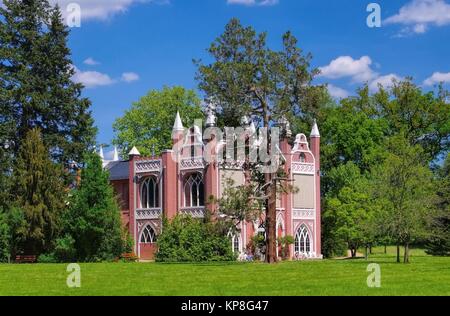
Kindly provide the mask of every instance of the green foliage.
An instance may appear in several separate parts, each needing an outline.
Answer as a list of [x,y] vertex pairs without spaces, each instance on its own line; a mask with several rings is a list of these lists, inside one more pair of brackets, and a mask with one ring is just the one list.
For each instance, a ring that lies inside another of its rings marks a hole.
[[320,126],[323,146],[321,160],[322,168],[327,172],[340,165],[351,162],[357,166],[363,173],[367,171],[381,159],[383,155],[383,142],[387,134],[387,122],[383,119],[370,117],[369,115],[358,108],[358,98],[350,98],[342,101],[340,106],[329,107],[323,110]]
[[437,188],[436,189],[438,197],[438,201],[437,206],[438,210],[436,216],[432,218],[432,235],[429,239],[426,247],[429,254],[440,256],[450,256],[450,153],[446,159],[443,166],[439,169],[438,174]]
[[59,246],[61,251],[64,256],[70,255],[72,243],[76,251],[76,259],[80,261],[92,261],[111,260],[119,256],[126,249],[126,241],[123,237],[119,208],[111,186],[109,182],[109,176],[107,172],[103,170],[100,158],[95,154],[86,154],[85,167],[82,171],[80,185],[73,193],[69,210],[65,214],[65,231],[70,237],[60,240]]
[[68,234],[67,233],[64,237],[56,239],[56,243],[55,248],[53,254],[56,261],[61,262],[70,262],[74,261],[77,257],[77,252],[75,246],[75,241],[73,237]]
[[89,109],[91,101],[81,97],[82,85],[73,82],[72,78],[75,72],[67,43],[69,32],[64,22],[58,7],[52,8],[47,0],[31,1],[8,0],[3,2],[4,6],[0,6],[0,70],[0,98],[2,121],[0,128],[0,145],[9,140],[11,146],[8,154],[16,155],[30,130],[37,128],[41,129],[43,140],[53,159],[69,167],[71,162],[81,162],[84,151],[93,143],[96,132]]
[[279,237],[278,240],[278,245],[280,246],[281,250],[281,251],[280,255],[283,260],[285,260],[289,258],[289,246],[295,243],[295,239],[293,236],[287,235],[288,236]]
[[269,120],[275,120],[284,114],[291,118],[294,113],[307,113],[318,107],[315,96],[324,87],[315,87],[310,84],[313,79],[318,73],[318,69],[311,69],[310,64],[312,56],[304,53],[297,45],[298,41],[289,31],[282,36],[282,49],[278,51],[271,50],[267,45],[267,36],[265,32],[259,34],[251,27],[244,27],[239,20],[234,18],[226,26],[224,31],[210,46],[208,51],[214,60],[212,64],[206,65],[199,61],[195,61],[198,69],[196,78],[199,82],[199,88],[206,93],[207,97],[214,97],[220,106],[219,113],[219,123],[229,126],[239,126],[241,117],[245,115],[251,115],[260,116],[264,122],[264,126],[268,126]]
[[[290,31],[283,34],[281,49],[276,51],[268,47],[265,32],[257,33],[254,28],[243,26],[238,19],[233,17],[225,27],[224,31],[210,46],[208,51],[214,61],[209,64],[204,64],[200,61],[195,61],[198,70],[196,76],[200,88],[205,94],[208,99],[212,99],[218,106],[218,126],[241,126],[241,119],[245,116],[251,118],[261,126],[268,128],[281,119],[291,120],[296,115],[311,123],[311,113],[318,109],[318,103],[323,101],[323,97],[327,95],[324,86],[313,86],[311,83],[319,71],[312,68],[310,64],[312,56],[304,53],[298,46],[298,41]],[[260,195],[265,205],[266,213],[267,252],[266,261],[272,263],[276,261],[276,194],[277,190],[276,171],[271,174],[264,174],[263,182],[259,184],[262,189]],[[264,165],[269,167],[269,162],[259,162],[254,166],[244,166],[251,173]],[[274,147],[268,150],[273,151]]]
[[351,250],[352,256],[354,257],[358,248],[363,245],[366,246],[373,242],[374,236],[372,228],[373,218],[375,216],[370,194],[370,182],[365,177],[361,175],[359,169],[351,162],[332,170],[330,177],[336,185],[337,192],[331,192],[326,198],[325,212],[323,214],[324,231],[323,233],[328,243],[324,244],[324,255],[329,256],[342,252],[342,243],[346,244],[347,248]]
[[7,262],[10,255],[10,234],[11,236],[10,229],[6,216],[6,214],[2,212],[1,208],[0,211],[0,262]]
[[184,126],[191,126],[194,122],[194,120],[203,118],[200,105],[200,101],[194,90],[187,90],[182,87],[164,87],[161,91],[153,90],[132,105],[131,109],[125,112],[124,116],[116,120],[113,126],[117,136],[113,142],[123,149],[123,155],[127,155],[128,151],[134,146],[138,147],[142,155],[148,156],[152,154],[152,147],[158,155],[161,151],[172,148],[172,129],[177,111],[179,111]]
[[[426,238],[430,235],[429,224],[435,213],[436,196],[432,173],[427,165],[428,161],[420,145],[410,146],[406,137],[399,135],[388,139],[386,146],[389,153],[384,163],[373,169],[374,188],[373,196],[378,202],[381,209],[379,215],[387,234],[399,245],[404,245],[406,249],[415,241]],[[404,261],[409,262],[408,251],[406,251]]]
[[235,181],[230,178],[223,179],[222,185],[224,188],[221,198],[216,201],[221,213],[222,214],[226,215],[225,220],[229,220],[231,228],[235,228],[241,223],[258,219],[262,212],[262,204],[253,199],[255,190],[254,185],[236,185]]
[[156,261],[161,262],[197,262],[220,261],[231,261],[236,259],[234,254],[232,253],[231,242],[218,224],[214,222],[204,222],[189,216],[182,216],[178,215],[170,221],[164,219],[164,229],[158,239],[158,251],[156,255]]
[[22,213],[22,226],[16,227],[14,233],[23,237],[23,241],[20,246],[19,250],[27,254],[37,255],[49,251],[53,248],[55,239],[58,235],[62,228],[61,215],[64,209],[67,197],[63,183],[62,168],[51,161],[48,154],[48,151],[43,144],[40,131],[36,129],[33,129],[28,132],[26,137],[20,148],[13,175],[13,185],[10,194],[14,197],[16,210]]
[[[439,237],[445,236],[446,213],[441,211],[437,217],[434,203],[435,197],[430,169],[449,148],[450,132],[450,109],[447,99],[449,93],[440,86],[437,92],[424,92],[409,79],[402,81],[393,83],[393,87],[387,90],[380,87],[378,92],[371,96],[367,84],[358,90],[356,96],[341,100],[340,105],[325,104],[318,113],[322,139],[321,165],[323,174],[322,191],[324,198],[323,221],[323,250],[326,257],[343,252],[343,242],[341,238],[343,232],[354,237],[361,233],[370,240],[385,243],[391,242],[405,244],[394,231],[405,236],[413,235],[407,243],[422,240],[432,234],[435,242],[442,245],[447,242]],[[364,225],[358,228],[357,222],[348,221],[349,214],[358,215],[357,209],[361,209],[360,218],[367,217]],[[361,188],[354,185],[364,178],[369,182]],[[429,226],[430,222],[434,222],[434,234]],[[399,208],[396,216],[394,216],[395,203]],[[347,226],[355,230],[341,230]],[[395,220],[390,216],[397,217],[397,225]],[[366,194],[370,196],[366,202]]]

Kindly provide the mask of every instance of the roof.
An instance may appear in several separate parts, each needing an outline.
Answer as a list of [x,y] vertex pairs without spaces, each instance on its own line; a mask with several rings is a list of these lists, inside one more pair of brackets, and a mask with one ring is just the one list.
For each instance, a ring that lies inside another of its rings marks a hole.
[[110,181],[119,180],[125,180],[129,179],[129,161],[112,161],[114,162],[109,162],[105,167],[106,170],[109,171],[110,175],[109,179]]

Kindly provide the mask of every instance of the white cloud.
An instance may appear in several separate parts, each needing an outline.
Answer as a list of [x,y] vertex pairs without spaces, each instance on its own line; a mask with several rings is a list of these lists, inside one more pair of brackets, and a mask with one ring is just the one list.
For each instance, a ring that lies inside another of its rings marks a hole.
[[373,80],[369,83],[369,90],[372,92],[376,92],[378,89],[379,85],[380,85],[386,89],[388,89],[392,87],[394,81],[401,81],[402,79],[401,77],[397,75],[392,73],[393,74],[383,75],[385,76],[380,76]]
[[413,0],[399,9],[398,13],[388,18],[383,22],[386,24],[400,24],[406,26],[400,31],[399,36],[402,36],[414,33],[419,34],[425,33],[428,29],[428,25],[442,26],[450,24],[450,5],[443,0]]
[[450,72],[448,73],[434,72],[430,77],[425,80],[423,84],[427,86],[433,86],[431,85],[442,83],[440,82],[449,83],[450,81]]
[[127,72],[122,74],[121,80],[125,82],[131,82],[139,80],[139,75],[133,72]]
[[82,62],[85,64],[91,66],[99,65],[100,63],[91,57],[88,58]]
[[331,84],[327,84],[329,85],[327,86],[329,94],[334,98],[340,99],[348,97],[350,94],[347,90],[340,88]]
[[114,84],[116,81],[110,78],[110,76],[96,71],[82,71],[76,67],[74,67],[75,73],[72,78],[73,81],[77,83],[81,83],[87,88],[92,88],[100,86],[106,86]]
[[320,67],[321,72],[320,76],[331,79],[336,79],[346,77],[351,77],[354,82],[361,82],[368,81],[372,79],[378,75],[371,69],[372,59],[368,56],[364,56],[356,60],[349,56],[341,56],[331,61],[330,65]]
[[234,5],[256,6],[270,6],[278,4],[279,1],[277,0],[227,0],[227,4]]
[[81,17],[82,21],[96,19],[105,20],[117,14],[126,12],[130,6],[139,3],[169,4],[171,0],[50,0],[50,3],[54,5],[54,4],[58,3],[64,16],[67,12],[66,11],[67,5],[71,3],[76,3],[80,5],[81,9]]

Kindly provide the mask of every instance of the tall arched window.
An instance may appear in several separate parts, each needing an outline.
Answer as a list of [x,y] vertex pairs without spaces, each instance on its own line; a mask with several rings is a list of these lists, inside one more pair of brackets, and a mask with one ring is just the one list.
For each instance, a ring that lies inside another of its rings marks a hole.
[[184,183],[184,207],[195,207],[204,206],[204,189],[203,178],[200,173],[195,173],[186,177]]
[[146,209],[155,208],[159,207],[159,186],[155,178],[153,177],[149,177],[142,182],[141,187],[141,193],[140,197],[141,203],[141,208]]
[[238,235],[233,235],[232,240],[232,249],[234,253],[240,253],[240,236]]
[[301,253],[305,254],[311,252],[311,243],[309,233],[305,225],[301,225],[301,226],[297,231],[295,238],[295,253]]
[[152,243],[156,243],[157,239],[156,234],[152,227],[150,225],[146,225],[143,231],[142,232],[140,240],[141,243],[147,243],[145,244]]

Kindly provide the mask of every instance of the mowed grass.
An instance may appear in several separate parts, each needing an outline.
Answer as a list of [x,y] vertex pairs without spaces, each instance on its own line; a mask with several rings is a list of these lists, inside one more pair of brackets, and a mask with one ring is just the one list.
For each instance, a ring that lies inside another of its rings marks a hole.
[[[274,265],[258,263],[177,264],[137,263],[113,263],[81,264],[81,288],[69,289],[66,284],[67,273],[65,264],[8,265],[0,265],[0,295],[120,295],[205,296],[275,296],[290,295],[299,296],[324,295],[450,295],[450,258],[426,256],[422,250],[413,250],[410,264],[395,264],[395,248],[389,248],[389,252],[386,256],[381,249],[376,249],[376,253],[367,260],[362,259],[285,262]],[[369,263],[379,263],[381,268],[381,288],[368,288],[366,280],[370,273],[366,271]]]

